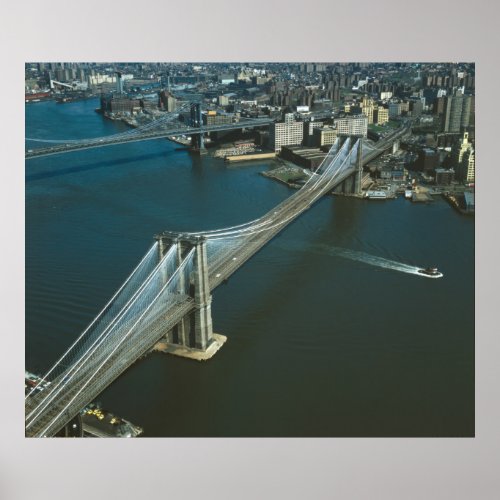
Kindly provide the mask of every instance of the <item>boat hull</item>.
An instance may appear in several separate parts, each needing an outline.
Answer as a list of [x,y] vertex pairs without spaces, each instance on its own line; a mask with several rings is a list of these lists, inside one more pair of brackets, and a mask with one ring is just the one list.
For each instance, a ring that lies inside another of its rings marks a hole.
[[439,278],[443,277],[443,274],[440,272],[439,271],[432,273],[423,269],[419,269],[417,272],[422,276],[424,277],[431,278]]

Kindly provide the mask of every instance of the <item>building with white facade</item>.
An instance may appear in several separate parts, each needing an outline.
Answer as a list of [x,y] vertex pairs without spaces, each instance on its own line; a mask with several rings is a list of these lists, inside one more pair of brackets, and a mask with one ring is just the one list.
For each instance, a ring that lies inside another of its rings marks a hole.
[[354,116],[348,116],[344,118],[338,118],[334,120],[334,124],[337,130],[337,134],[340,135],[349,136],[354,135],[358,136],[367,137],[368,121],[367,116],[363,115],[358,115]]
[[269,145],[271,149],[274,149],[277,153],[281,151],[281,146],[296,145],[301,145],[303,140],[303,127],[304,123],[295,121],[293,113],[285,114],[285,118],[284,122],[275,123],[270,126],[269,139]]

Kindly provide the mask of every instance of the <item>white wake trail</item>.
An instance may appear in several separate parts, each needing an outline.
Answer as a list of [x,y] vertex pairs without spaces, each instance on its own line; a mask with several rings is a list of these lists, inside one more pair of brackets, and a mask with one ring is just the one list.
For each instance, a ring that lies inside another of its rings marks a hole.
[[366,264],[382,268],[417,275],[421,277],[425,277],[421,274],[417,271],[423,267],[411,265],[396,261],[387,259],[362,252],[338,247],[331,247],[324,245],[319,245],[312,250],[315,251],[333,256],[337,256],[360,262],[366,263]]

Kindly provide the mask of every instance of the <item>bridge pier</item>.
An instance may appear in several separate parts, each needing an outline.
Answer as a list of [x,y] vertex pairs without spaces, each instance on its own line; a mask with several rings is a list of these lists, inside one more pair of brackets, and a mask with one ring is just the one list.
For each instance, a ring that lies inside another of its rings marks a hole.
[[[165,233],[159,237],[160,259],[172,244],[177,243],[177,265],[181,264],[186,254],[195,246],[194,261],[194,270],[190,278],[190,294],[194,300],[195,306],[194,310],[183,318],[176,326],[165,334],[165,341],[158,344],[154,349],[191,359],[204,360],[211,358],[226,341],[226,337],[213,332],[211,309],[212,296],[210,290],[207,257],[206,242],[203,237],[186,237],[173,233]],[[179,283],[180,288],[184,290],[184,283]]]
[[362,193],[362,188],[363,166],[362,158],[363,154],[363,137],[359,137],[359,143],[357,152],[356,165],[357,163],[356,173],[354,177],[354,182],[353,191],[356,195],[360,196]]
[[205,147],[203,134],[199,133],[201,134],[192,134],[191,137],[191,146],[190,151],[201,155],[203,155],[208,153],[207,149]]

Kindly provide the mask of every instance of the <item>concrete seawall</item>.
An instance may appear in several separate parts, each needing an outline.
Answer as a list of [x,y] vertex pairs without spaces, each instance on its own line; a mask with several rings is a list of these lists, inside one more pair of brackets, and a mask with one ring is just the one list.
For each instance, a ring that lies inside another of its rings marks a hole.
[[276,153],[274,152],[271,152],[267,153],[261,153],[241,155],[232,156],[228,156],[224,159],[229,162],[245,161],[254,160],[267,159],[271,159],[276,157]]

